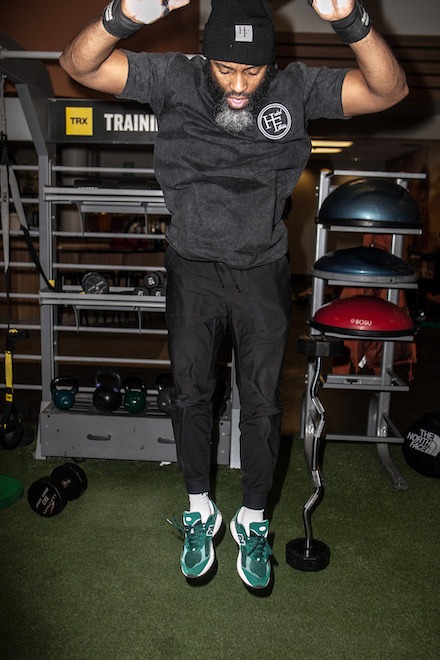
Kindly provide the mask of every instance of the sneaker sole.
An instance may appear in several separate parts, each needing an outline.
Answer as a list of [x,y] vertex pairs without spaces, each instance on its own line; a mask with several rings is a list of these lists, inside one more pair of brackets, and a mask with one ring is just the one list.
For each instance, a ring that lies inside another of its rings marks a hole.
[[267,587],[270,581],[270,574],[265,585],[254,585],[249,581],[244,572],[242,568],[241,561],[241,546],[239,540],[238,535],[235,524],[235,519],[232,519],[230,523],[230,528],[231,534],[233,538],[239,547],[239,551],[236,564],[238,574],[242,580],[246,585],[252,589],[263,589]]
[[197,575],[187,574],[185,571],[183,566],[181,564],[181,570],[183,574],[187,579],[192,580],[196,580],[200,578],[206,574],[211,568],[215,560],[214,539],[221,527],[223,520],[222,516],[219,511],[217,517],[212,536],[212,551],[209,558],[208,562],[202,571]]

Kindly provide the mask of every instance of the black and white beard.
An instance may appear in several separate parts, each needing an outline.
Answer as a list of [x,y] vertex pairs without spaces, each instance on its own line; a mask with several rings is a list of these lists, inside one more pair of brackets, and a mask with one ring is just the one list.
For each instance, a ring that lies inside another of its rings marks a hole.
[[211,73],[209,61],[206,61],[205,73],[208,88],[215,102],[214,114],[214,118],[217,125],[228,132],[236,134],[247,128],[252,124],[256,117],[263,101],[267,94],[269,85],[275,74],[276,70],[274,66],[269,66],[262,82],[253,94],[242,94],[239,96],[248,98],[249,102],[245,108],[239,109],[234,109],[230,107],[227,101],[228,96],[219,85]]

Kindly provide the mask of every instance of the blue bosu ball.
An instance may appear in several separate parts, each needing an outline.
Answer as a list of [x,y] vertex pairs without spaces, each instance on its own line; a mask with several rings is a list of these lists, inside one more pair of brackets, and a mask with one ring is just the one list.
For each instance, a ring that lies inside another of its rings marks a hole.
[[407,190],[400,185],[388,179],[373,178],[359,178],[340,185],[328,195],[322,204],[318,215],[317,222],[326,225],[358,226],[363,227],[381,227],[393,229],[417,229],[421,227],[419,209],[414,199]]
[[317,260],[312,269],[313,276],[334,280],[367,281],[378,284],[415,282],[417,278],[415,271],[410,265],[400,258],[380,248],[363,246],[334,250],[324,255]]

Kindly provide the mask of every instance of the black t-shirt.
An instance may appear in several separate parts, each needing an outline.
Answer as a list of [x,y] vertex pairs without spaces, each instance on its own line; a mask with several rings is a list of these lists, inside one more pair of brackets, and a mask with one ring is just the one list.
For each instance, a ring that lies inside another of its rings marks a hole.
[[287,253],[287,230],[281,218],[286,198],[290,195],[310,157],[310,141],[307,131],[308,120],[320,118],[343,118],[340,92],[347,69],[309,68],[300,63],[293,63],[275,76],[253,124],[236,135],[221,128],[214,122],[214,102],[206,83],[203,57],[189,58],[179,53],[154,54],[126,52],[129,62],[129,76],[121,97],[149,104],[156,116],[159,128],[154,150],[155,173],[162,188],[171,217],[166,239],[180,255],[188,259],[216,261],[238,268],[250,268],[274,261]]

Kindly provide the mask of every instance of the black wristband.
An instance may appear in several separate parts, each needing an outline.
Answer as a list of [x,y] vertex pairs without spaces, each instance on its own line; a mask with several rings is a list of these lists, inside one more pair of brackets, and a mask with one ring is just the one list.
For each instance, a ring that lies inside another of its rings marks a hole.
[[355,5],[351,13],[346,17],[342,19],[330,22],[330,24],[336,33],[344,43],[349,44],[359,41],[368,35],[371,29],[371,23],[370,18],[363,6],[360,0],[356,0]]
[[102,18],[103,25],[106,31],[113,36],[120,38],[127,38],[143,27],[143,24],[135,22],[130,19],[122,12],[120,0],[112,0],[107,7],[105,7]]

